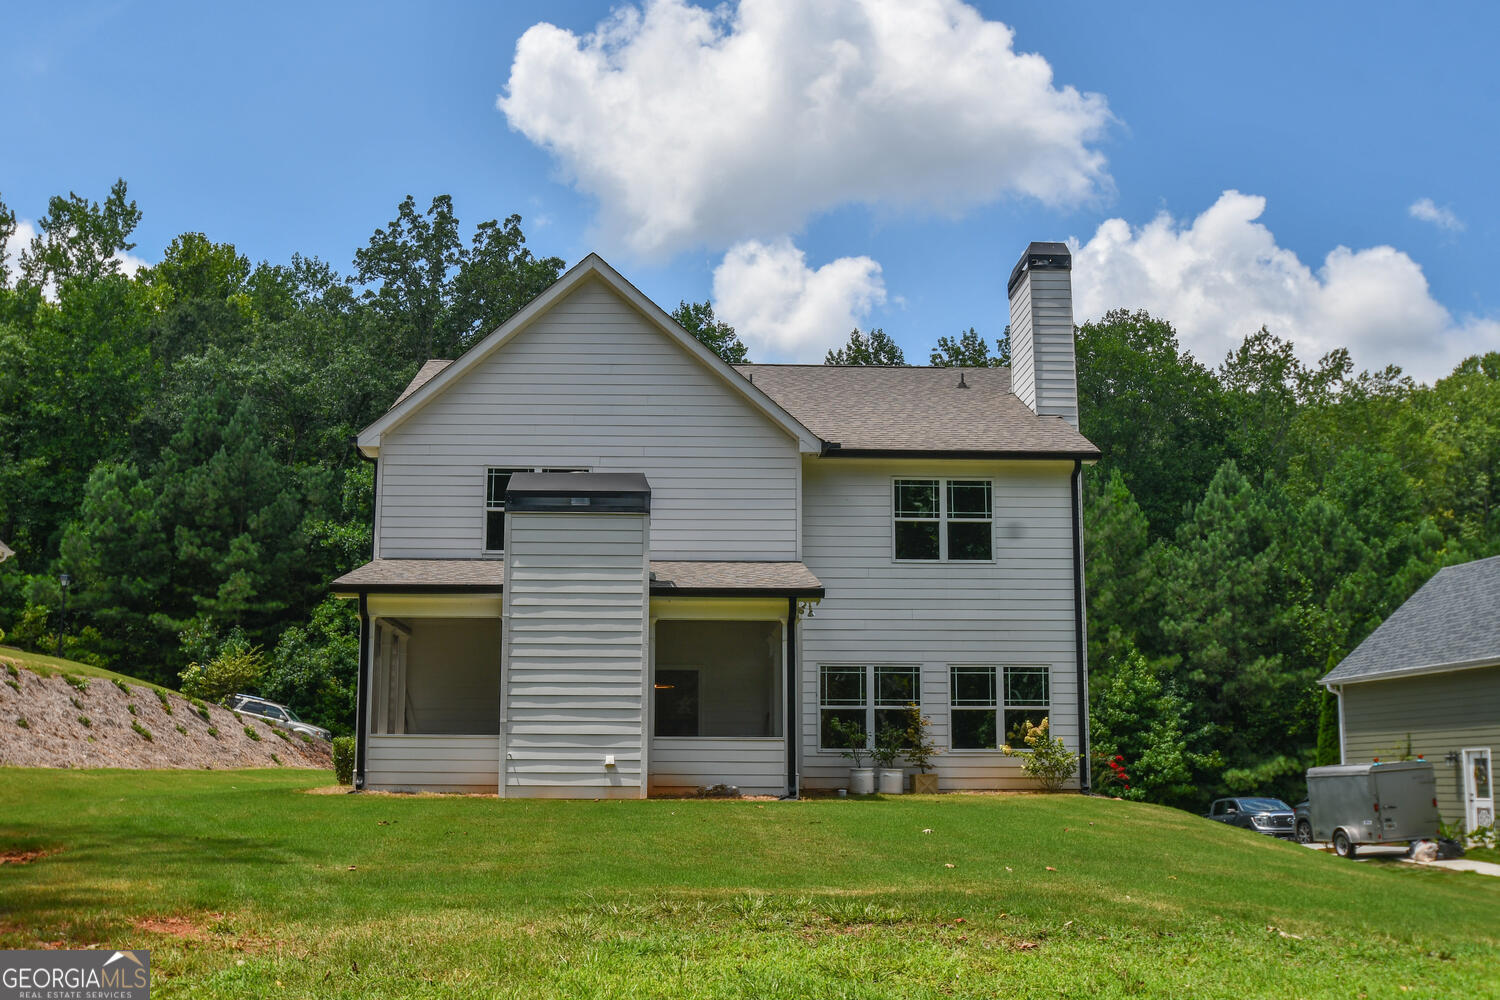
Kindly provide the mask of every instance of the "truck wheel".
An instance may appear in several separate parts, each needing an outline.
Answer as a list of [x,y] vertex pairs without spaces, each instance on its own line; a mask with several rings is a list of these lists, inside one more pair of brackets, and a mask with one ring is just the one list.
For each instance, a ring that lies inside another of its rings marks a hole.
[[1344,830],[1340,829],[1334,832],[1332,840],[1334,851],[1338,856],[1352,860],[1357,854],[1357,848]]
[[1312,828],[1310,822],[1306,820],[1302,820],[1297,823],[1296,830],[1296,839],[1299,843],[1306,844],[1313,842]]

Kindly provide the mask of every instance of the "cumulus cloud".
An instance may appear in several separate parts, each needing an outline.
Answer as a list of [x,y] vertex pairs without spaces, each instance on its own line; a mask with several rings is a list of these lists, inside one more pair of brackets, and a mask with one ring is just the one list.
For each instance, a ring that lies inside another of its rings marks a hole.
[[1138,229],[1118,217],[1105,221],[1086,244],[1075,240],[1074,283],[1078,320],[1093,319],[1112,307],[1144,308],[1173,322],[1185,346],[1206,363],[1216,364],[1247,335],[1264,325],[1276,335],[1293,340],[1305,360],[1311,360],[1335,347],[1348,346],[1357,366],[1377,368],[1393,362],[1418,378],[1433,379],[1446,373],[1461,357],[1500,346],[1500,320],[1474,317],[1456,318],[1433,298],[1421,267],[1405,253],[1385,245],[1356,251],[1338,245],[1314,272],[1293,251],[1279,246],[1272,231],[1257,221],[1266,209],[1266,198],[1229,190],[1199,216],[1185,225],[1165,212]]
[[1437,205],[1431,198],[1425,197],[1413,203],[1408,210],[1411,217],[1434,225],[1442,229],[1454,232],[1462,231],[1466,226],[1449,208]]
[[735,327],[757,361],[821,361],[828,348],[839,346],[872,307],[883,303],[887,297],[879,263],[866,256],[840,258],[815,269],[807,264],[805,254],[786,237],[767,243],[752,239],[732,246],[713,274],[713,299],[717,316]]
[[857,202],[952,213],[1006,196],[1031,197],[1056,206],[1084,202],[1110,187],[1103,156],[1093,145],[1111,119],[1104,97],[1054,85],[1052,69],[1043,56],[1015,51],[1012,29],[955,0],[749,0],[708,10],[677,0],[650,0],[643,9],[625,5],[583,37],[545,22],[532,27],[518,40],[506,91],[496,102],[512,128],[551,153],[574,186],[598,199],[602,237],[643,254],[662,255],[697,245],[722,246],[746,238],[772,239],[798,229],[812,214]]

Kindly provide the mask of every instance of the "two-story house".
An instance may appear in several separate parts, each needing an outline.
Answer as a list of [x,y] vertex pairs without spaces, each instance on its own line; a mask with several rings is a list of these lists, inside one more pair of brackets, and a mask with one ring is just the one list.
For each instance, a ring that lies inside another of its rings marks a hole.
[[427,362],[389,411],[358,435],[357,448],[377,465],[373,560],[334,582],[335,592],[358,600],[361,626],[356,784],[363,789],[485,791],[507,796],[637,797],[726,782],[748,793],[782,795],[846,785],[850,763],[840,756],[831,722],[857,723],[871,740],[914,702],[931,721],[944,789],[1029,788],[1017,761],[998,750],[1025,722],[1049,718],[1052,732],[1082,751],[1087,745],[1079,470],[1099,453],[1078,431],[1069,253],[1063,244],[1032,243],[1010,276],[1012,368],[892,368],[725,364],[594,254],[458,359]]

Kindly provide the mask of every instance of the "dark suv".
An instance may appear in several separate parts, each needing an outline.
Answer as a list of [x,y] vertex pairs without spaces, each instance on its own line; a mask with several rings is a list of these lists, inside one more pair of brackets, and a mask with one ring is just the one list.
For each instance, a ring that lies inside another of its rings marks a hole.
[[1279,799],[1264,797],[1232,797],[1214,801],[1207,818],[1260,833],[1289,839],[1294,836],[1294,814],[1292,808]]

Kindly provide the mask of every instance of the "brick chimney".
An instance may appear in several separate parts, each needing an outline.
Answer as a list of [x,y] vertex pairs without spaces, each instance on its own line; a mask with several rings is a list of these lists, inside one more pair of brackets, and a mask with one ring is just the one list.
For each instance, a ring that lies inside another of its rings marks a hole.
[[1071,283],[1071,255],[1065,243],[1032,242],[1021,257],[1009,278],[1011,380],[1013,393],[1038,415],[1058,415],[1076,428],[1078,424],[1077,387]]

